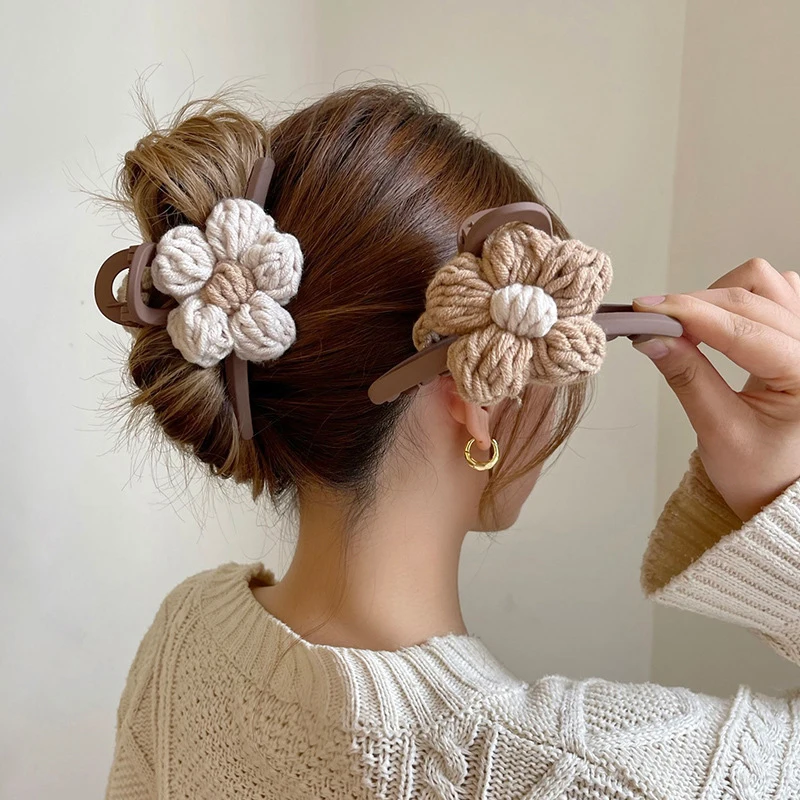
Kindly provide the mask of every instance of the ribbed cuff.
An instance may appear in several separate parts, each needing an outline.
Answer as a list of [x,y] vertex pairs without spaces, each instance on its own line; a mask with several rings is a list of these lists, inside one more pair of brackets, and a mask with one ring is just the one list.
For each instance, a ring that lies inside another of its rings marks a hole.
[[[650,585],[649,594],[657,602],[712,617],[748,628],[762,634],[776,650],[794,662],[800,662],[800,482],[796,483],[739,529],[726,535],[724,531],[740,524],[718,494],[705,506],[701,502],[710,485],[704,471],[700,473],[694,464],[665,510],[670,528],[679,522],[681,526],[700,525],[699,529],[674,529],[669,537],[657,528],[644,563],[649,577],[656,578]],[[663,584],[658,579],[676,569],[682,559],[687,564]],[[668,568],[657,562],[667,558]],[[648,589],[648,576],[642,581]]]
[[708,477],[698,453],[694,452],[690,458],[689,469],[676,490],[668,500],[651,535],[643,561],[641,573],[641,583],[646,594],[650,595],[665,586],[729,533],[738,530],[742,523],[721,497]]

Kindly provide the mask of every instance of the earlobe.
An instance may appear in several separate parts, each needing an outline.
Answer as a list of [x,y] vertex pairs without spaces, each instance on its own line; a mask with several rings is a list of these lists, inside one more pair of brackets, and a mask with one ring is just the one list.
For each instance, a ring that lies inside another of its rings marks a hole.
[[489,450],[491,447],[491,438],[489,426],[489,412],[488,408],[469,403],[465,403],[465,425],[471,437],[475,439],[476,446],[481,450]]

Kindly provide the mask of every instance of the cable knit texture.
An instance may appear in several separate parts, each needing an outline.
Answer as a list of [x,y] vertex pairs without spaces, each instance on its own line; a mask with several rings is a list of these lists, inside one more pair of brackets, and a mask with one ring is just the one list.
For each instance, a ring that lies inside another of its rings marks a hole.
[[[116,752],[108,786],[108,800],[171,798],[259,800],[320,798],[433,800],[796,800],[800,795],[800,697],[770,698],[743,688],[731,699],[717,699],[681,689],[546,677],[530,685],[518,680],[496,661],[477,637],[452,635],[390,653],[309,644],[264,610],[252,595],[251,584],[273,584],[273,575],[258,565],[228,565],[187,580],[167,597],[137,652],[119,708]],[[791,660],[800,663],[800,486],[793,486],[751,521],[728,534],[731,513],[719,496],[701,495],[713,506],[707,517],[693,489],[704,480],[696,461],[673,499],[670,521],[656,532],[647,557],[655,600],[749,626]],[[690,533],[669,541],[682,519],[702,522],[703,535],[692,545]],[[667,569],[658,571],[658,553],[664,556]]]
[[441,338],[453,335],[461,337],[448,348],[448,367],[462,397],[483,406],[519,396],[528,382],[558,385],[581,381],[599,370],[605,355],[605,333],[591,320],[611,282],[611,265],[608,256],[576,240],[559,240],[525,223],[511,222],[497,229],[486,240],[480,258],[470,253],[460,253],[437,271],[426,292],[426,310],[414,327],[414,344],[420,350]]
[[205,232],[194,226],[184,225],[169,230],[158,243],[156,256],[151,266],[152,282],[158,290],[175,298],[180,305],[169,313],[167,329],[175,346],[186,360],[204,367],[214,366],[233,351],[241,359],[260,363],[276,359],[296,340],[294,319],[283,307],[297,293],[302,270],[302,254],[296,237],[276,231],[274,220],[257,204],[245,199],[226,199],[216,205],[206,221]]

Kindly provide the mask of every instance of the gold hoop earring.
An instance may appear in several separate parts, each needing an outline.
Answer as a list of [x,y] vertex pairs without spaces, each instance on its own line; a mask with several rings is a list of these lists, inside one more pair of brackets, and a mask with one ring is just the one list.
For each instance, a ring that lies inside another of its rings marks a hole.
[[499,462],[500,453],[498,444],[495,439],[491,439],[491,445],[492,449],[490,459],[485,462],[476,461],[471,454],[471,449],[476,440],[472,437],[467,443],[464,450],[464,456],[469,466],[474,469],[480,471],[484,471],[492,469]]

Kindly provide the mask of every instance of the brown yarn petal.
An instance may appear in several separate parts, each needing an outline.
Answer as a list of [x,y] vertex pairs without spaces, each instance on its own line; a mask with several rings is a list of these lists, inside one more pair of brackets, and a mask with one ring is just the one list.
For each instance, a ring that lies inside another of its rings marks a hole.
[[549,288],[542,287],[555,298],[561,317],[593,314],[610,287],[612,275],[610,259],[607,255],[576,240],[562,240],[553,248],[545,262],[543,272],[551,273],[553,277],[546,283]]
[[480,275],[476,256],[466,253],[453,259],[437,271],[426,292],[426,310],[414,327],[414,343],[419,350],[430,344],[434,333],[441,336],[464,335],[491,323],[489,311],[492,289]]
[[460,395],[469,402],[481,405],[492,405],[504,399],[519,396],[529,380],[530,362],[534,352],[532,340],[521,338],[504,331],[494,323],[457,340],[448,349],[448,366]]
[[480,269],[488,282],[496,289],[515,283],[544,286],[539,277],[540,270],[555,240],[532,226],[524,223],[512,222],[498,228],[488,237],[483,247]]
[[606,349],[606,338],[601,328],[589,318],[575,317],[565,320],[558,320],[544,338],[532,340],[534,352],[531,362],[530,374],[532,382],[554,385],[561,385],[580,381],[598,372],[604,360]]

